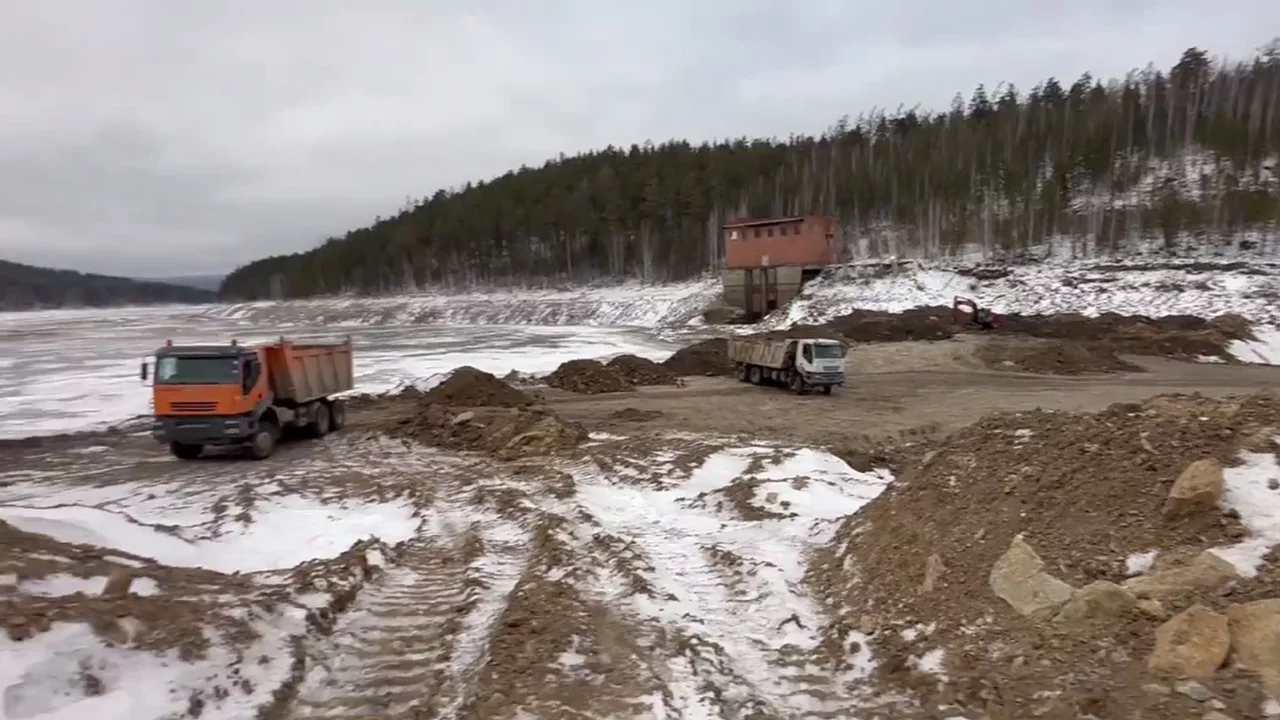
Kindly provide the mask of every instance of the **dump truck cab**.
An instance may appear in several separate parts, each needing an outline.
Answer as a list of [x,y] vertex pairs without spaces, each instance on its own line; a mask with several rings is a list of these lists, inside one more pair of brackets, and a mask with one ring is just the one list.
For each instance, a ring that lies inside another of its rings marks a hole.
[[[352,388],[350,343],[324,345],[296,345],[281,338],[277,343],[255,347],[242,346],[234,341],[226,345],[174,345],[171,340],[155,352],[155,368],[152,382],[154,406],[153,437],[169,445],[173,454],[183,459],[194,459],[208,446],[241,445],[255,458],[261,459],[271,455],[285,430],[303,428],[317,438],[345,424],[345,408],[332,395]],[[140,372],[144,381],[149,374],[146,362]]]

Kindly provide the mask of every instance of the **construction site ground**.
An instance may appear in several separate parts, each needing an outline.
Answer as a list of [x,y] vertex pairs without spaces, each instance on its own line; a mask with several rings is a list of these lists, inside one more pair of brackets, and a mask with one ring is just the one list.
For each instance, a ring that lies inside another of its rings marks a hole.
[[[947,438],[991,414],[1060,411],[1163,417],[1156,395],[1249,396],[1280,384],[1280,368],[1121,356],[1136,369],[1080,375],[1032,374],[984,362],[980,334],[944,340],[862,344],[847,356],[848,381],[831,395],[801,395],[706,374],[597,394],[540,386],[522,388],[530,403],[499,388],[500,406],[469,406],[460,395],[426,412],[421,392],[351,403],[347,430],[320,441],[288,443],[264,463],[214,457],[177,462],[145,434],[97,433],[1,444],[0,611],[14,647],[85,621],[104,648],[91,662],[40,668],[93,698],[133,681],[109,651],[170,650],[210,668],[182,702],[189,717],[340,718],[1026,718],[1250,718],[1268,711],[1256,673],[1187,687],[1187,677],[1160,677],[1143,671],[1157,620],[1126,630],[1142,638],[1118,650],[1090,634],[1087,650],[1043,641],[993,595],[969,621],[1001,624],[990,658],[959,667],[909,641],[933,633],[958,600],[913,604],[899,615],[850,589],[859,570],[887,564],[848,550],[867,529],[848,524],[864,504],[893,519],[893,476],[917,477],[938,447],[959,468],[961,454],[1024,432],[1017,417],[961,447],[946,446]],[[258,519],[302,503],[314,524],[365,504],[412,528],[382,543],[363,542],[313,561],[209,565],[193,555],[189,566],[153,561],[148,547],[101,549],[87,536],[54,539],[69,523],[58,509],[123,515],[135,526],[213,552],[219,539],[243,537],[238,553],[253,553],[281,538],[252,530]],[[1199,530],[1166,534],[1180,553],[1241,538],[1240,522],[1214,521]],[[1174,453],[1141,471],[1161,476],[1160,499],[1184,464],[1201,457],[1150,437],[1158,452]],[[1113,652],[1117,680],[1064,681],[1063,662],[1094,663]],[[34,690],[54,681],[25,676],[4,698],[14,718],[39,709]],[[1248,600],[1266,600],[1280,590],[1274,563],[1238,587]],[[934,567],[905,570],[944,588],[949,549]],[[1247,431],[1267,432],[1271,405],[1258,400]],[[987,566],[973,570],[980,583],[951,583],[967,596],[986,586]],[[946,504],[907,506],[947,523]],[[949,651],[978,631],[950,627]],[[1141,548],[1114,545],[1112,565]],[[1212,450],[1229,462],[1240,446],[1228,443]],[[67,591],[70,576],[94,590]],[[1095,576],[1063,573],[1076,586]],[[929,556],[914,545],[902,557]],[[1017,680],[983,684],[1008,672]],[[1052,566],[1054,547],[1038,547]]]

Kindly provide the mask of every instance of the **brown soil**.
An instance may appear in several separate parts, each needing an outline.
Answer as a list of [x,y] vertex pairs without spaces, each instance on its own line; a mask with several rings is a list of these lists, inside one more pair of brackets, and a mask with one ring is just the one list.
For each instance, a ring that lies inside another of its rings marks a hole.
[[677,385],[679,381],[679,376],[659,363],[635,355],[625,354],[613,358],[607,363],[606,367],[624,378],[634,385],[639,386],[666,385]]
[[672,372],[684,376],[732,376],[735,371],[733,363],[728,360],[727,353],[728,340],[724,338],[710,338],[682,348],[661,363]]
[[412,438],[425,444],[452,450],[485,451],[506,459],[555,454],[574,449],[587,438],[587,432],[580,423],[566,422],[545,407],[519,408],[491,407],[462,408],[423,403],[409,416],[395,419],[382,429],[390,434]]
[[937,306],[910,309],[901,313],[890,313],[878,311],[856,310],[846,315],[832,319],[823,326],[851,340],[858,342],[889,342],[919,340],[940,340],[952,337],[959,329],[952,319],[951,308]]
[[1142,367],[1119,358],[1111,347],[1097,343],[1079,343],[1057,340],[1039,340],[1025,341],[1008,338],[991,338],[976,347],[975,354],[984,365],[994,370],[1063,375],[1079,375],[1091,373],[1144,372]]
[[1231,341],[1254,339],[1248,321],[1240,316],[1228,314],[1210,320],[1191,316],[1167,316],[1155,318],[1145,316],[1104,313],[1094,318],[1076,314],[1034,315],[1028,316],[1014,315],[1006,316],[1003,325],[998,332],[1030,335],[1036,337],[1105,344],[1118,353],[1194,359],[1203,356],[1230,358],[1225,348]]
[[595,360],[585,359],[576,359],[563,363],[545,379],[548,386],[580,394],[596,394],[621,392],[633,389],[636,384],[614,367],[609,367]]
[[[1131,717],[1140,709],[1150,718],[1183,717],[1196,704],[1176,693],[1161,697],[1163,714],[1154,713],[1140,685],[1160,681],[1144,672],[1159,620],[1134,610],[1112,623],[1055,633],[1014,613],[987,585],[991,568],[1019,532],[1046,562],[1046,571],[1077,588],[1096,580],[1124,581],[1126,556],[1156,549],[1187,555],[1208,547],[1236,542],[1247,534],[1233,513],[1212,512],[1167,522],[1160,511],[1174,480],[1191,461],[1208,457],[1232,464],[1240,447],[1267,428],[1280,427],[1280,396],[1266,392],[1236,399],[1213,400],[1196,396],[1161,396],[1142,403],[1120,403],[1096,415],[1038,411],[991,416],[957,432],[936,449],[907,464],[895,485],[842,524],[833,543],[814,560],[809,577],[826,603],[865,624],[883,628],[875,637],[877,649],[889,657],[907,657],[900,635],[885,628],[937,623],[927,645],[945,648],[950,681],[937,693],[931,681],[925,688],[904,663],[887,662],[881,669],[881,681],[933,695],[932,701],[981,708],[991,718],[1072,717],[1088,712],[1100,717]],[[1167,612],[1177,613],[1196,600],[1220,608],[1241,598],[1280,595],[1278,579],[1266,574],[1240,582],[1229,591],[1166,601]],[[1227,701],[1233,717],[1253,717],[1260,700],[1254,684],[1226,669],[1205,685]],[[944,567],[932,590],[923,589],[927,563],[935,554]],[[1050,711],[1042,693],[1062,691]]]
[[657,419],[663,416],[662,411],[652,410],[642,410],[628,407],[614,412],[610,417],[623,422],[646,422]]
[[423,395],[425,402],[464,407],[490,406],[499,407],[519,407],[531,405],[534,401],[529,395],[512,387],[491,374],[469,366],[464,366],[457,369],[442,383],[432,388]]

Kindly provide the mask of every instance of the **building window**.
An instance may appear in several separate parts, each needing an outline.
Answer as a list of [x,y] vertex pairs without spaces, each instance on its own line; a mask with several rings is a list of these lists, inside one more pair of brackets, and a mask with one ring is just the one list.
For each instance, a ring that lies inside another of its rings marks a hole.
[[754,231],[754,237],[756,238],[760,238],[761,236],[761,229],[759,228],[755,228]]
[[774,229],[771,227],[767,229],[767,236],[769,237],[773,237],[774,233]]
[[739,239],[739,231],[735,229],[730,231],[729,239],[735,241]]
[[802,234],[802,226],[801,222],[794,225],[793,232],[796,236]]
[[779,232],[780,236],[788,236],[788,227],[785,225],[779,227]]

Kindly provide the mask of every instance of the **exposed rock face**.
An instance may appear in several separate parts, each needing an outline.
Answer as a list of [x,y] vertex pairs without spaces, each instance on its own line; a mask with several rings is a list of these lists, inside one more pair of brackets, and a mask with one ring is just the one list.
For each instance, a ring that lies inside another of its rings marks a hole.
[[1216,511],[1223,492],[1224,485],[1223,468],[1216,459],[1208,458],[1193,462],[1179,475],[1170,492],[1163,508],[1164,517],[1170,521],[1206,512]]
[[1183,596],[1200,591],[1214,591],[1239,578],[1234,566],[1211,552],[1203,551],[1187,565],[1158,569],[1150,574],[1133,577],[1124,582],[1124,587],[1137,597],[1161,600]]
[[1044,562],[1019,534],[1013,540],[1008,549],[994,565],[989,576],[989,584],[992,591],[1012,606],[1015,611],[1024,616],[1037,620],[1047,619],[1071,599],[1073,591],[1071,586],[1043,571]]
[[1266,691],[1275,698],[1280,698],[1280,598],[1263,600],[1232,606],[1227,610],[1232,652],[1237,663],[1258,673],[1262,678]]
[[1117,584],[1106,581],[1096,581],[1077,590],[1054,619],[1055,624],[1066,626],[1074,626],[1093,622],[1114,620],[1123,616],[1136,606],[1137,600],[1131,592]]
[[1218,613],[1203,605],[1196,604],[1166,622],[1157,629],[1155,646],[1148,660],[1148,666],[1152,671],[1173,676],[1200,678],[1209,678],[1220,667],[1226,658],[1230,643],[1227,617]]

